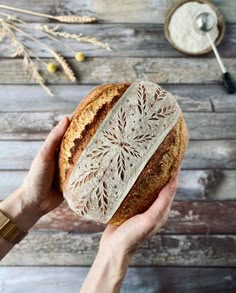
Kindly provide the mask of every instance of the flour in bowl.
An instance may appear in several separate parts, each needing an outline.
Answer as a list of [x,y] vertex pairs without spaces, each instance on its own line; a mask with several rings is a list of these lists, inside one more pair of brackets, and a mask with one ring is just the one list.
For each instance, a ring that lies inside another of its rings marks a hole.
[[[209,5],[196,2],[189,2],[180,6],[173,14],[170,20],[168,28],[170,37],[175,45],[177,47],[181,50],[191,53],[198,53],[208,49],[210,45],[207,36],[204,34],[198,33],[195,28],[194,25],[195,20],[200,13],[206,12],[211,13],[215,20],[215,23],[217,23],[217,16],[215,12]],[[219,30],[218,29],[216,24],[209,33],[214,43],[217,38],[219,34]]]

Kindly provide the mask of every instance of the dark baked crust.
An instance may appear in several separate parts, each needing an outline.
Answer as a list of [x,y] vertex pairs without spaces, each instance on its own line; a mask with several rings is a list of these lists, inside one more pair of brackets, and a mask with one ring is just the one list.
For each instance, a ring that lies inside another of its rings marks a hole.
[[[108,223],[115,225],[119,225],[127,219],[134,215],[145,211],[153,202],[157,197],[159,192],[176,173],[180,164],[187,146],[188,138],[188,132],[182,113],[176,124],[166,137],[147,164],[119,208]],[[129,84],[106,84],[98,87],[88,94],[74,111],[70,126],[65,134],[61,144],[58,163],[59,183],[61,191],[63,191],[75,164],[100,125],[109,112],[113,107],[129,86]]]

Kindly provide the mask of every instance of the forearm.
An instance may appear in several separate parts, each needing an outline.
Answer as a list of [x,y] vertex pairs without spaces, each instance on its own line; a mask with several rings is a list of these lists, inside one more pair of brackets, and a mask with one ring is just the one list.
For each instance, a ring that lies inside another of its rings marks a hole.
[[[38,220],[42,216],[40,212],[33,205],[29,205],[25,197],[24,191],[22,187],[13,192],[10,196],[0,203],[0,209],[2,212],[4,214],[20,228],[24,231],[28,231]],[[15,245],[0,237],[0,259],[2,259]]]
[[95,293],[101,293],[106,292],[113,293],[120,292],[120,288],[130,262],[131,258],[121,254],[112,255],[108,256],[99,251],[89,272],[79,293],[88,293],[86,292]]

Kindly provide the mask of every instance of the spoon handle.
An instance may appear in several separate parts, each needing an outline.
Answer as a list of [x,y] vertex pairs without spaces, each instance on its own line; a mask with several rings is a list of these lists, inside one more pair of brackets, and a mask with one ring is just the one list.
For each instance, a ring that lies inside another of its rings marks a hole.
[[212,48],[218,62],[222,72],[224,74],[226,71],[225,67],[223,63],[216,47],[209,33],[208,32],[206,33],[210,44]]
[[224,85],[226,89],[229,94],[235,93],[236,89],[233,81],[231,76],[229,72],[227,72],[223,63],[221,59],[217,49],[208,32],[207,31],[207,36],[213,50],[220,67],[222,71],[222,76]]
[[223,82],[226,89],[229,94],[232,94],[236,92],[236,89],[230,74],[229,72],[226,72],[222,74]]

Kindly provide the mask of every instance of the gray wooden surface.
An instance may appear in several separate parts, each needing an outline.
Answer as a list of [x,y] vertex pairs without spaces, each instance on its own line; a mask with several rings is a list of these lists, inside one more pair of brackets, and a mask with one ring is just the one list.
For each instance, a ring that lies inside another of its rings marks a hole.
[[[76,106],[87,93],[98,84],[112,82],[124,82],[136,80],[149,80],[160,84],[175,95],[184,113],[190,133],[189,148],[182,164],[179,186],[167,225],[156,235],[139,249],[127,274],[121,292],[235,292],[236,288],[236,113],[236,94],[228,95],[222,86],[221,75],[218,65],[212,53],[194,58],[182,54],[172,48],[164,37],[163,24],[166,12],[176,0],[123,1],[91,0],[51,1],[1,0],[1,4],[6,4],[50,14],[77,14],[95,15],[98,19],[97,24],[79,25],[60,25],[60,28],[73,32],[94,36],[111,45],[111,52],[100,49],[92,45],[70,42],[71,48],[76,51],[84,51],[87,57],[84,63],[76,63],[72,52],[57,44],[55,48],[67,58],[78,76],[78,81],[72,85],[60,71],[55,76],[44,71],[43,74],[55,96],[50,98],[40,87],[30,80],[30,75],[22,68],[22,59],[9,59],[9,42],[0,43],[0,200],[2,200],[20,185],[30,166],[32,160],[48,133],[64,114],[70,115]],[[104,225],[83,219],[70,211],[65,203],[38,221],[28,236],[8,254],[0,264],[0,292],[14,293],[19,291],[40,293],[45,292],[77,292],[84,279],[97,251],[99,241]],[[219,47],[219,51],[227,68],[236,81],[236,0],[212,0],[223,14],[226,22],[226,32],[223,41]],[[35,27],[45,23],[52,27],[56,24],[46,19],[20,14],[26,23],[22,28],[51,45]],[[37,54],[47,62],[51,60],[50,54],[24,38],[25,43],[34,49]]]
[[[135,292],[140,293],[146,292],[147,293],[167,292],[184,293],[214,292],[218,293],[227,292],[232,292],[236,287],[236,269],[222,268],[199,268],[163,267],[157,267],[141,268],[133,267],[128,269],[121,291],[123,293],[131,293]],[[88,271],[89,267],[53,267],[9,267],[0,272],[0,284],[1,292],[6,293],[12,293],[19,292],[19,287],[23,293],[32,293],[32,284],[34,284],[34,293],[40,293],[44,292],[49,293],[73,293],[78,292],[78,286],[80,288]]]

